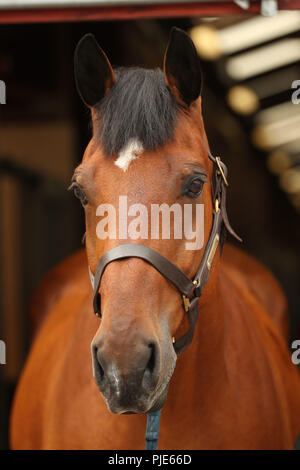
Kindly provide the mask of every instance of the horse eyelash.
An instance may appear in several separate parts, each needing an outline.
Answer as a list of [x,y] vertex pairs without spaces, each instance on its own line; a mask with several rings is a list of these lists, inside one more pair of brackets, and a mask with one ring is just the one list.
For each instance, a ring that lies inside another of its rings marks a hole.
[[206,177],[205,175],[197,174],[193,174],[195,175],[191,175],[188,177],[186,179],[183,183],[181,193],[181,195],[185,195],[188,192],[189,186],[188,186],[190,182],[192,182],[195,177],[195,179],[197,178],[201,181],[204,186],[205,183],[209,183],[209,181]]
[[75,181],[77,180],[73,180],[67,190],[70,191],[74,189],[74,187],[77,187],[83,192],[84,196],[83,200],[80,201],[82,205],[84,205],[88,204],[88,200],[84,192],[77,182]]
[[76,184],[76,183],[75,179],[74,181],[71,181],[71,183],[69,187],[68,186],[67,191],[72,191]]

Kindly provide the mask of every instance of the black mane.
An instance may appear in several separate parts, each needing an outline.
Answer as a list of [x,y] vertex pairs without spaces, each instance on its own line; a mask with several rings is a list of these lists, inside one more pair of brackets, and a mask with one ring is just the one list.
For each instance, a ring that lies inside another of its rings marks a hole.
[[145,150],[153,150],[167,142],[173,135],[177,116],[175,100],[166,85],[164,73],[159,69],[151,70],[139,68],[121,68],[114,71],[116,79],[115,83],[109,92],[97,106],[97,110],[99,114],[99,132],[105,153],[110,156],[119,152],[127,143],[130,138],[136,138],[140,140]]

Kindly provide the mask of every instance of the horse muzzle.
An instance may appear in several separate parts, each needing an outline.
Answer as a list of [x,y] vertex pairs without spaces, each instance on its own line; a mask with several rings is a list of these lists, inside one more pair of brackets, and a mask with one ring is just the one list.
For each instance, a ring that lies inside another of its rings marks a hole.
[[108,353],[105,345],[101,346],[101,341],[94,340],[92,344],[92,351],[93,369],[94,377],[99,389],[105,400],[110,411],[117,414],[126,413],[145,413],[150,409],[155,408],[155,404],[158,400],[156,391],[162,389],[159,385],[160,379],[160,352],[157,342],[154,340],[135,345],[130,358],[126,358],[124,354],[115,351],[113,355]]

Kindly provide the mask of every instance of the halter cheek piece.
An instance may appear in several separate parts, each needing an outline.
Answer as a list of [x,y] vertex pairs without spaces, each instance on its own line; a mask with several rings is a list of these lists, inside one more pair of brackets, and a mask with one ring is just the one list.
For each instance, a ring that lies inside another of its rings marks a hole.
[[90,276],[94,292],[93,303],[94,313],[101,318],[101,299],[99,291],[101,280],[105,269],[112,261],[134,257],[142,259],[146,261],[151,265],[174,285],[182,295],[183,307],[187,314],[189,326],[187,332],[173,343],[176,354],[180,354],[188,347],[192,340],[198,317],[198,300],[202,293],[202,290],[208,280],[211,267],[218,244],[223,242],[223,227],[240,242],[241,240],[231,227],[227,216],[226,207],[227,168],[220,158],[212,156],[206,145],[205,141],[203,141],[209,157],[214,165],[214,172],[215,182],[213,192],[213,223],[211,233],[208,241],[198,270],[193,281],[189,278],[173,263],[156,251],[146,246],[137,244],[128,244],[120,245],[105,252],[99,260],[94,277],[89,267]]

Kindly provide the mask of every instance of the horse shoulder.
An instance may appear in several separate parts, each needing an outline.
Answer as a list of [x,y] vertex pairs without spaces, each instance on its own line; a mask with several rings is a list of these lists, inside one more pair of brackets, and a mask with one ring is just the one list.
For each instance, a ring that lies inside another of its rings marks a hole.
[[[35,329],[35,336],[15,393],[12,409],[10,424],[10,439],[12,448],[19,449],[46,448],[56,447],[52,445],[56,439],[60,440],[61,416],[67,416],[70,404],[78,394],[76,388],[81,379],[75,373],[75,380],[70,370],[85,372],[87,382],[91,388],[92,375],[86,365],[90,360],[90,341],[95,329],[95,319],[91,309],[92,295],[84,252],[77,252],[53,269],[46,275],[33,297],[30,311],[32,324]],[[54,436],[49,431],[49,427],[54,430]],[[70,386],[65,385],[70,380]]]
[[230,244],[225,244],[222,259],[222,269],[225,270],[234,283],[248,290],[262,305],[286,340],[288,339],[289,328],[287,299],[279,283],[268,269],[262,264],[240,249]]
[[32,337],[34,337],[46,318],[48,313],[59,299],[63,296],[68,289],[81,278],[88,278],[87,263],[85,251],[83,249],[77,251],[48,271],[33,293],[30,301],[29,308],[30,329]]
[[[291,355],[285,338],[272,317],[266,310],[266,306],[253,287],[249,290],[249,280],[237,280],[237,275],[233,276],[231,270],[223,267],[221,294],[225,300],[226,310],[226,365],[227,375],[234,386],[234,392],[239,403],[239,417],[241,423],[246,422],[251,408],[252,416],[260,417],[264,425],[259,426],[266,437],[266,449],[270,445],[278,445],[274,448],[293,448],[300,431],[300,404],[299,400],[300,388],[300,378],[298,368],[292,363]],[[236,394],[243,389],[244,393]],[[261,436],[262,443],[265,437]]]

